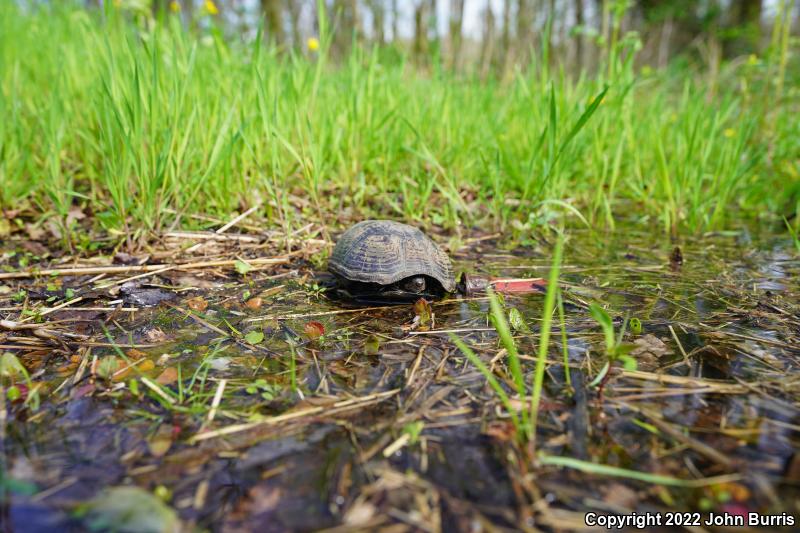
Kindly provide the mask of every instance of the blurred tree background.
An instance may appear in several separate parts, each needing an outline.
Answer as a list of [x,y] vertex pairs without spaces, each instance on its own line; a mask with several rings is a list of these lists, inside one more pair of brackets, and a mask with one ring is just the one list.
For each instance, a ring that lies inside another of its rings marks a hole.
[[319,10],[323,10],[330,25],[329,53],[333,59],[347,57],[353,46],[380,47],[385,53],[402,52],[420,67],[434,67],[483,75],[512,73],[538,56],[571,72],[592,71],[609,47],[622,42],[636,42],[638,66],[665,67],[675,56],[700,61],[712,69],[723,60],[765,52],[780,36],[771,35],[776,18],[787,17],[791,20],[790,28],[797,29],[800,12],[800,3],[795,0],[374,0],[85,0],[87,7],[102,8],[104,1],[153,17],[179,14],[187,26],[196,27],[199,17],[212,11],[219,25],[229,37],[253,38],[262,22],[266,39],[285,51],[307,49],[308,39],[320,36]]

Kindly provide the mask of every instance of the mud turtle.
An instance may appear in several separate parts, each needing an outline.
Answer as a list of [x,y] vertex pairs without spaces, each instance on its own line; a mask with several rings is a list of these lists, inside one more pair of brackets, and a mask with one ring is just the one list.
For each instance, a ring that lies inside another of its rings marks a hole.
[[338,294],[363,303],[403,303],[422,298],[436,298],[457,290],[451,264],[447,255],[429,238],[418,229],[408,225],[388,220],[368,220],[357,223],[342,234],[335,246],[329,264],[329,269],[339,280]]

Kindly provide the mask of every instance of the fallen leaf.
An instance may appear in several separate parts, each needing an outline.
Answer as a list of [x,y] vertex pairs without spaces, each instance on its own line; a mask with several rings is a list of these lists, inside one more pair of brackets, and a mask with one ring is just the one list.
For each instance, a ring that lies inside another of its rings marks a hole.
[[209,366],[213,369],[219,371],[224,371],[228,369],[231,361],[230,358],[224,357],[220,357],[209,360]]
[[245,304],[246,307],[251,310],[257,310],[261,308],[263,303],[263,301],[261,297],[256,297],[249,299]]
[[163,457],[168,452],[172,445],[173,441],[173,428],[170,426],[165,424],[160,426],[156,432],[148,439],[147,443],[150,453],[155,457]]
[[671,351],[666,344],[653,334],[646,334],[634,340],[635,347],[629,352],[629,355],[639,357],[646,355],[657,358],[671,353]]
[[636,338],[630,346],[632,347],[627,356],[633,359],[637,363],[637,367],[647,371],[653,370],[656,366],[659,358],[672,352],[666,344],[653,334],[646,334]]
[[264,339],[264,335],[262,331],[258,330],[253,330],[245,335],[245,341],[251,344],[256,345],[261,343]]
[[114,531],[122,533],[171,533],[179,531],[180,523],[175,511],[158,498],[149,492],[139,487],[118,486],[105,489],[86,504],[87,512],[84,521],[92,531]]
[[140,350],[134,348],[127,351],[126,354],[130,359],[134,360],[138,360],[144,357],[146,357],[146,353]]
[[304,331],[308,338],[312,340],[315,340],[324,335],[325,331],[324,325],[317,321],[309,321],[304,326]]
[[620,483],[611,483],[601,488],[603,495],[603,501],[611,506],[623,508],[634,509],[638,508],[639,499],[636,492],[630,488]]
[[136,266],[145,264],[149,260],[150,256],[148,255],[140,256],[136,256],[123,252],[119,252],[114,256],[113,261],[115,264],[132,265]]
[[546,286],[546,280],[539,278],[533,278],[531,279],[495,279],[491,280],[490,284],[496,293],[507,294],[541,292],[545,290]]
[[373,504],[363,501],[365,502],[356,502],[353,506],[348,509],[344,515],[344,523],[346,526],[353,527],[366,526],[375,515],[377,510]]
[[161,329],[157,327],[153,327],[147,329],[144,333],[145,340],[150,343],[158,343],[164,341],[167,337],[165,333]]
[[163,385],[168,385],[172,384],[177,381],[178,377],[178,370],[174,367],[169,367],[163,370],[160,375],[156,379],[156,383]]
[[147,372],[153,370],[155,367],[155,363],[151,360],[148,359],[137,365],[136,368],[141,372]]
[[41,240],[46,236],[46,232],[38,226],[33,224],[25,224],[25,230],[29,238],[30,239],[36,241]]
[[431,322],[432,312],[431,307],[428,301],[423,298],[419,298],[414,304],[414,311],[416,315],[419,319],[418,322],[419,326],[425,327],[429,326]]
[[211,289],[219,287],[221,284],[213,281],[190,275],[179,275],[171,278],[174,285],[181,287],[188,287],[202,289]]
[[173,300],[177,298],[177,293],[161,288],[149,288],[144,286],[137,282],[128,282],[119,287],[119,293],[123,300],[126,304],[141,307],[155,307],[163,302]]
[[508,442],[516,438],[516,430],[511,422],[501,421],[497,421],[488,423],[485,434],[501,442]]
[[365,355],[378,355],[380,348],[380,342],[379,338],[373,335],[369,335],[365,340],[364,345],[364,351]]
[[72,390],[71,396],[73,399],[77,399],[89,395],[97,389],[93,383],[86,383],[88,384],[76,388]]
[[99,378],[109,379],[119,370],[120,364],[119,359],[113,356],[106,356],[99,360],[95,369],[95,373]]
[[198,296],[187,300],[186,304],[189,308],[194,311],[201,312],[205,311],[208,307],[208,303],[202,296]]

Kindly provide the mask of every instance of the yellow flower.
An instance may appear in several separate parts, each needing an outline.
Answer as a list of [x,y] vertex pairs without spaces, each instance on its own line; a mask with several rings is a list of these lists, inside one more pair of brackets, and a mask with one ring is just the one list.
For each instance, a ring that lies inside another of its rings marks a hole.
[[751,66],[757,65],[759,62],[758,56],[754,54],[750,54],[747,61],[747,64]]
[[181,11],[181,7],[179,2],[176,0],[172,0],[169,5],[170,10],[174,13],[177,13]]
[[220,12],[219,11],[213,0],[205,0],[204,5],[206,12],[211,15],[216,15]]
[[641,74],[645,76],[649,76],[653,71],[652,67],[649,65],[643,65],[641,69]]
[[736,132],[733,128],[726,128],[723,132],[724,137],[729,138],[735,137],[734,136]]
[[311,51],[317,51],[319,48],[320,44],[319,40],[315,37],[309,37],[307,41],[307,48]]

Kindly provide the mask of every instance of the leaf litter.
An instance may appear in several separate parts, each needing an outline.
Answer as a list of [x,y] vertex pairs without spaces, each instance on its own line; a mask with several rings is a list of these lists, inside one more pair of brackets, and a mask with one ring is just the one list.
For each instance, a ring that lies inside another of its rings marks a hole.
[[[39,265],[43,276],[6,276],[0,296],[5,464],[1,487],[8,498],[10,526],[43,524],[66,531],[116,524],[117,530],[158,531],[199,528],[249,532],[268,522],[278,529],[403,528],[442,531],[474,527],[571,529],[585,512],[700,510],[784,511],[797,499],[800,379],[795,378],[800,344],[799,261],[788,243],[764,234],[759,248],[746,250],[733,238],[706,236],[675,245],[629,230],[600,243],[590,234],[573,233],[562,278],[566,347],[554,318],[537,429],[539,458],[527,458],[517,444],[507,409],[475,366],[448,337],[454,331],[492,373],[514,407],[531,401],[516,394],[506,352],[500,347],[484,293],[395,307],[348,308],[319,295],[310,281],[321,275],[302,259],[320,250],[312,239],[301,253],[274,251],[269,258],[247,238],[203,245],[201,257],[175,255],[175,264],[163,266],[159,252],[124,261],[131,270],[103,270],[102,266]],[[497,254],[497,241],[488,238],[453,258],[459,266],[492,279],[538,278],[547,274],[550,259],[538,253]],[[543,296],[510,292],[502,304],[527,382],[533,379]],[[53,275],[63,282],[65,290],[39,300],[28,295],[48,291]],[[121,287],[154,292],[158,301],[127,297]]]

